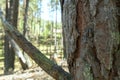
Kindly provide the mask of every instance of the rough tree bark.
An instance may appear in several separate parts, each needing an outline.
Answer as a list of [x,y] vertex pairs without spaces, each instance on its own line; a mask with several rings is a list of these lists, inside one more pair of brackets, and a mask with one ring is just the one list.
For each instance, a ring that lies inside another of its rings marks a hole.
[[[7,34],[9,34],[12,39],[14,39],[14,40],[19,46],[21,48],[36,62],[40,67],[50,75],[57,80],[71,80],[71,78],[70,74],[66,72],[59,66],[49,59],[44,55],[35,47],[28,41],[27,40],[21,33],[20,35],[20,33],[16,28],[11,25],[4,19],[3,15],[0,15],[0,17],[2,21],[2,23]],[[0,12],[1,14],[1,10]]]
[[62,14],[63,29],[65,48],[65,52],[67,55],[67,59],[69,67],[69,70],[73,78],[73,80],[120,80],[120,34],[120,0],[61,0]]

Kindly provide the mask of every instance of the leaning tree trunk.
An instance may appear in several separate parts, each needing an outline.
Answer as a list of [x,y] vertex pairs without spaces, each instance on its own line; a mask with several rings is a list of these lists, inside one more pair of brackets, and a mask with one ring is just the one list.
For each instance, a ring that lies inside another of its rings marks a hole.
[[34,46],[28,41],[27,40],[17,29],[7,22],[2,14],[2,11],[0,11],[1,14],[0,15],[1,20],[4,28],[7,34],[14,40],[13,42],[15,41],[18,45],[18,46],[24,50],[38,65],[51,76],[57,80],[71,80],[71,75],[67,72],[65,71],[59,66],[49,59],[43,54]]
[[65,53],[67,54],[67,58],[70,72],[72,74],[73,80],[120,80],[120,1],[118,0],[61,0],[62,10],[63,30],[65,45]]

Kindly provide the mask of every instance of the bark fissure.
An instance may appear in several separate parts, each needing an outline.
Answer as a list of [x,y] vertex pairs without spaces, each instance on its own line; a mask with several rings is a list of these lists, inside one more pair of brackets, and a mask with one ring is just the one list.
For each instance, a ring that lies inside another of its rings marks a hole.
[[[120,1],[118,0],[74,0],[76,1],[70,0],[66,0],[64,1],[68,3],[66,4],[64,4],[63,11],[63,28],[65,37],[65,44],[66,48],[65,49],[68,56],[68,60],[69,68],[74,80],[93,80],[91,79],[98,80],[108,80],[113,79],[119,80],[118,76],[120,72],[119,66],[120,68],[120,66],[118,62],[120,61],[118,57],[120,56],[120,31],[120,7]],[[71,14],[68,13],[71,13],[75,15],[71,18]],[[74,9],[72,6],[75,6],[75,11]],[[117,9],[116,7],[117,4]],[[116,13],[117,10],[117,15]],[[116,5],[115,3],[116,1]]]
[[[92,78],[95,80],[107,80],[111,79],[109,78],[113,72],[114,70],[111,68],[114,66],[113,62],[114,64],[113,58],[115,61],[115,59],[113,53],[117,53],[113,51],[117,49],[115,48],[118,47],[119,39],[116,35],[117,34],[119,35],[118,31],[120,28],[117,28],[115,20],[116,21],[118,21],[114,18],[116,18],[114,1],[110,0],[76,0],[74,1],[70,0],[66,0],[67,4],[64,4],[63,11],[63,28],[65,37],[66,54],[68,55],[68,62],[70,71],[72,75],[73,77],[74,75],[74,80],[80,80],[80,79],[84,80],[88,79],[92,80]],[[119,61],[117,56],[115,54],[115,56],[118,62]],[[71,19],[71,13],[75,15],[74,16],[73,15]],[[75,11],[74,9],[72,6],[75,6]],[[115,64],[118,64],[116,61],[115,62]],[[65,32],[67,29],[67,33]],[[111,78],[114,77],[113,75]],[[116,15],[119,16],[119,15],[120,14]],[[66,22],[64,22],[65,21],[66,19]]]

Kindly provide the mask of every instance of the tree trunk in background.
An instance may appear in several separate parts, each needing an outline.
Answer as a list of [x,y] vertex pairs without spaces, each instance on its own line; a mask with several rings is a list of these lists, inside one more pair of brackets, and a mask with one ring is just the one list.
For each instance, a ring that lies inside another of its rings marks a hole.
[[[15,48],[14,50],[15,47],[11,45],[11,37],[10,39],[8,34],[5,34],[5,69],[4,73],[7,74],[13,73],[14,68],[15,54],[15,50],[14,52]],[[17,24],[18,14],[19,0],[9,0],[11,1],[6,0],[6,18],[8,22],[9,20],[9,23],[13,25],[13,26],[17,28]],[[25,62],[23,65],[23,62],[19,56],[18,56],[20,60],[20,62],[23,68],[24,68],[25,65],[26,67]],[[19,55],[23,55],[21,54],[19,53]]]
[[[25,0],[23,1],[24,5],[23,3],[24,11],[24,15],[23,13],[24,18],[23,29],[23,34],[28,40],[28,34],[27,30],[28,32],[28,27],[27,26],[29,25],[27,25],[28,11],[29,4],[29,0]],[[23,68],[26,69],[27,69],[27,68],[32,66],[32,64],[30,60],[28,55],[26,53],[25,55],[23,50],[24,57],[25,56],[27,63],[26,62],[26,67]],[[24,65],[24,64],[23,63],[23,65]]]
[[29,4],[29,0],[24,0],[24,4],[23,7],[24,5],[24,10],[25,10],[23,15],[24,17],[23,30],[23,35],[27,37],[26,34],[27,36],[27,23],[28,11]]
[[120,80],[120,1],[118,0],[61,0],[62,10],[63,30],[65,45],[65,52],[67,55],[67,59],[70,73],[72,74],[73,80]]
[[17,28],[18,17],[18,13],[19,9],[18,11],[19,5],[19,0],[13,0],[13,8],[12,21],[12,25]]
[[[19,0],[13,0],[13,2],[11,2],[12,6],[11,13],[11,24],[15,27],[17,28],[18,16],[18,12],[19,4]],[[18,56],[19,60],[21,65],[24,70],[28,68],[28,67],[27,63],[22,60],[21,57]],[[10,44],[11,46],[11,54],[13,54],[13,52],[15,57],[15,53],[16,51],[14,50],[16,50],[14,46],[11,45],[13,43]],[[23,56],[23,54],[19,52],[20,53],[18,54]],[[10,41],[12,41],[11,38],[10,39],[9,37]],[[17,54],[18,53],[16,53],[16,54]]]
[[57,43],[57,10],[58,2],[59,1],[55,0],[55,25],[54,38],[54,54],[57,54],[57,46],[58,48]]
[[[13,26],[17,28],[18,15],[19,2],[19,0],[12,0],[10,4],[12,6],[11,9],[11,22],[10,22]],[[11,48],[10,46],[11,52],[10,52],[14,57],[14,62],[15,60],[15,53],[14,48],[11,44],[10,42]],[[10,40],[11,40],[11,39],[10,38]]]
[[[12,47],[11,49],[11,45],[9,41],[8,35],[6,34],[5,33],[5,38],[4,47],[5,45],[4,49],[5,53],[4,51],[4,58],[5,56],[4,63],[4,68],[5,66],[4,74],[9,74],[13,73],[14,67],[14,65],[15,53],[14,54]],[[10,0],[6,0],[6,20],[11,23],[12,21],[12,16],[11,18],[12,14],[12,11],[13,7],[12,2],[13,4],[13,0],[8,1]],[[4,32],[6,33],[6,31]]]

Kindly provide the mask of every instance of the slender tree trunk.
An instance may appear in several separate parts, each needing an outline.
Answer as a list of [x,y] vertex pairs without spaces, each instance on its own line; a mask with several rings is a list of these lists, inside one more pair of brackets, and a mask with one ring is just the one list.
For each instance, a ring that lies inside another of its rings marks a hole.
[[[28,36],[28,27],[27,23],[28,15],[29,1],[30,0],[24,0],[24,5],[23,3],[24,9],[24,15],[23,13],[24,18],[23,29],[23,35],[28,39],[29,39]],[[24,66],[23,65],[24,69],[26,69],[32,66],[32,64],[30,60],[28,55],[24,53],[24,50],[23,53],[25,57],[27,62],[25,66],[23,62],[23,64]]]
[[55,20],[55,30],[54,39],[55,37],[54,44],[54,53],[57,54],[57,8],[58,4],[57,0],[55,0],[55,17],[56,15]]
[[[11,0],[10,3],[10,11],[11,15],[10,18],[11,16],[10,20],[10,24],[12,24],[16,29],[17,27],[17,23],[18,19],[17,21],[18,17],[18,12],[19,0]],[[9,38],[9,44],[10,48],[9,46],[10,51],[9,54],[11,54],[12,58],[11,56],[12,61],[12,65],[14,65],[15,57],[15,53],[13,45],[12,47],[10,40],[11,42],[11,38]],[[7,36],[8,36],[8,35],[7,34]],[[9,64],[10,64],[10,63],[9,62]]]
[[23,31],[23,35],[26,36],[27,34],[27,23],[28,11],[29,4],[29,0],[24,0],[24,11],[25,9],[24,14],[24,18]]
[[[41,16],[42,10],[41,12],[42,4],[42,0],[39,0],[40,7],[39,10],[39,18],[40,16],[39,23],[39,37],[40,39],[41,31],[41,27],[42,21]],[[40,44],[39,43],[39,45],[40,45]]]
[[65,52],[67,55],[67,59],[69,66],[69,70],[73,78],[73,80],[120,80],[120,56],[119,52],[120,54],[120,2],[119,0],[115,1],[117,0],[61,0],[62,10],[63,30],[65,45]]
[[[15,53],[14,54],[12,47],[11,49],[11,45],[9,41],[8,35],[6,34],[5,33],[5,38],[4,47],[5,45],[4,49],[5,53],[4,54],[5,59],[4,60],[4,68],[5,66],[4,74],[8,74],[13,73],[14,67],[14,65]],[[13,5],[13,0],[6,0],[6,20],[11,23],[12,21],[12,12],[13,7],[12,3]],[[4,32],[6,33],[6,31]]]
[[[14,44],[12,43],[12,39],[8,37],[10,36],[7,34],[5,36],[5,74],[9,74],[13,72],[14,68],[15,53],[16,51],[16,54],[24,56],[21,54],[23,53],[20,53],[19,47],[15,48],[17,47],[11,44]],[[11,0],[10,3],[8,2],[10,1],[6,1],[6,18],[10,23],[11,24],[15,27],[17,28],[17,24],[18,14],[19,0]],[[24,69],[26,65],[25,65],[24,61],[21,60],[24,60],[20,58],[22,57],[20,56],[17,57],[20,59],[20,62],[23,68]],[[9,5],[7,4],[11,4]],[[17,52],[16,50],[17,48]]]
[[17,28],[18,18],[19,5],[19,0],[13,0],[13,8],[12,21],[12,25]]

